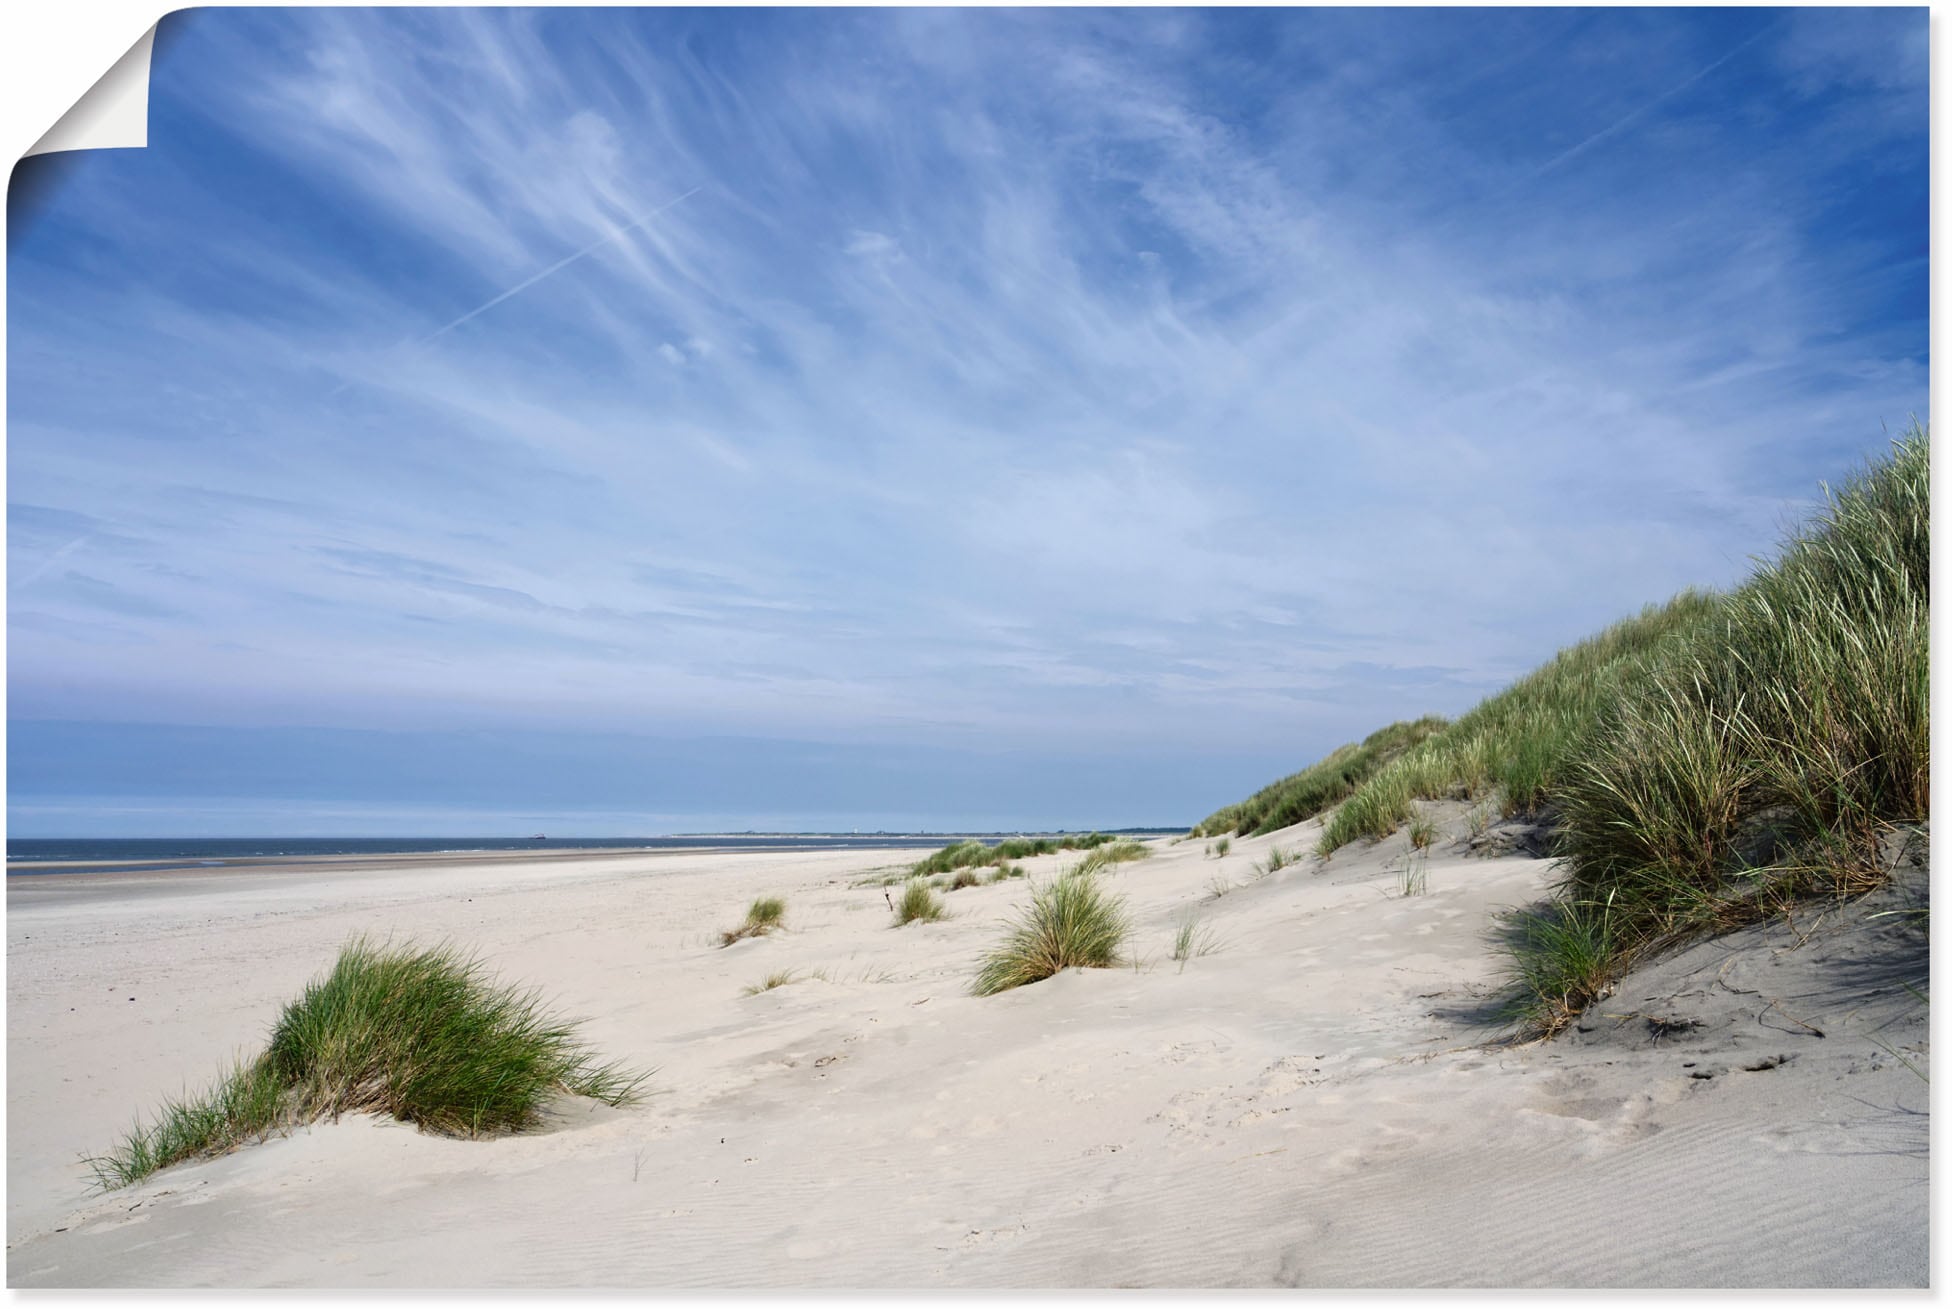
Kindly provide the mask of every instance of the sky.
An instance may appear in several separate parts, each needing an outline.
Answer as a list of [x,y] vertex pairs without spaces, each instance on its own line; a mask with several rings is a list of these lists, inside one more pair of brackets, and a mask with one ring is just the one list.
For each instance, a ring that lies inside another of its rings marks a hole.
[[1576,639],[1685,587],[1735,584],[1817,498],[1927,411],[1927,10],[1765,10],[183,10],[164,19],[154,48],[148,148],[49,155],[16,174],[8,237],[8,817],[13,836],[453,834],[1080,827],[1188,823],[1390,720],[1464,710]]

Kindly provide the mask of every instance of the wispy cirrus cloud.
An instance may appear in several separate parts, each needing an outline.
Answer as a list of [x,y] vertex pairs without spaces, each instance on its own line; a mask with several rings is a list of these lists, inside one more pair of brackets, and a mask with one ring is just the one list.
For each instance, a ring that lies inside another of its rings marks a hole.
[[13,263],[12,454],[15,714],[300,723],[544,721],[659,731],[771,729],[812,739],[1009,740],[1030,732],[1316,750],[1395,715],[1460,708],[1574,637],[1685,584],[1732,581],[1821,477],[1836,477],[1925,404],[1923,19],[1896,13],[1391,12],[585,11],[196,11],[172,17],[157,65],[151,148],[85,160]]

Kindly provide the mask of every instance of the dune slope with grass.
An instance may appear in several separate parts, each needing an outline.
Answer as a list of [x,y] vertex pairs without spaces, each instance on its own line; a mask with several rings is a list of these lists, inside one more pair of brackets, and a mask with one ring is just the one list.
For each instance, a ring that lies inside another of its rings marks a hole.
[[1248,835],[1265,833],[1309,819],[1346,799],[1367,780],[1410,748],[1446,727],[1445,719],[1434,715],[1381,728],[1360,742],[1341,746],[1320,761],[1275,782],[1241,802],[1216,811],[1191,830],[1193,836]]
[[[1198,841],[1147,841],[1152,856],[1081,873],[1125,926],[1104,967],[1076,967],[990,995],[973,994],[982,970],[1083,852],[1027,857],[1024,876],[955,891],[953,916],[892,931],[882,874],[908,866],[901,851],[632,855],[539,863],[422,861],[392,869],[14,878],[9,885],[8,1281],[14,1286],[1013,1288],[1047,1286],[1918,1286],[1928,1274],[1922,841],[1891,854],[1906,876],[1837,912],[1774,918],[1676,955],[1552,1042],[1512,1042],[1499,941],[1553,885],[1551,864],[1515,853],[1477,857],[1465,804],[1417,802],[1436,834],[1422,851],[1404,833],[1321,860],[1308,854],[1211,896],[1215,864]],[[83,1165],[157,1106],[264,1043],[282,1012],[358,933],[461,943],[497,975],[531,984],[602,1058],[651,1075],[637,1104],[554,1096],[529,1130],[474,1139],[424,1133],[381,1113],[298,1124],[217,1158],[185,1161],[103,1194]],[[1320,821],[1241,839],[1225,863],[1266,868],[1272,847],[1307,852],[1322,834]],[[720,944],[725,927],[762,896],[788,903],[790,928]],[[1405,896],[1402,871],[1415,859],[1425,886]]]
[[[1451,723],[1397,724],[1205,820],[1193,836],[1234,825],[1246,832],[1279,796],[1336,797],[1315,848],[1322,857],[1415,823],[1417,802],[1457,798],[1546,820],[1545,844],[1564,859],[1555,901],[1509,943],[1529,990],[1524,1017],[1539,1032],[1559,1031],[1635,964],[1695,938],[1770,917],[1800,903],[1856,895],[1881,884],[1880,843],[1901,826],[1929,820],[1929,440],[1915,427],[1883,458],[1825,497],[1825,505],[1732,593],[1685,592],[1576,645]],[[1389,739],[1398,747],[1358,768],[1360,752]]]

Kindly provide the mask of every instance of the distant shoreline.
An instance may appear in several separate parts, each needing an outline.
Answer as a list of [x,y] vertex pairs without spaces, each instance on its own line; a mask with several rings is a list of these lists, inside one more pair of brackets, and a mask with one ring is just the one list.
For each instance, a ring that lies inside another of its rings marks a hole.
[[[8,841],[7,870],[8,877],[129,874],[311,867],[363,867],[383,863],[461,862],[485,859],[549,859],[713,850],[931,849],[960,840],[1047,834],[1004,832],[974,833],[781,833],[745,832],[678,834],[647,838],[597,837],[559,838],[408,837],[366,838],[118,838],[87,839],[18,838]],[[1116,830],[1117,834],[1177,835],[1183,828],[1141,828]]]

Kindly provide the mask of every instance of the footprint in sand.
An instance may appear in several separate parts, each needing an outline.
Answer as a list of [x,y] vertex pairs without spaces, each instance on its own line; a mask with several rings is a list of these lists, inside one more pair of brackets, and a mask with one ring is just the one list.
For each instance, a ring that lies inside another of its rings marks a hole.
[[1027,1226],[1020,1223],[1014,1226],[995,1229],[972,1229],[962,1239],[961,1244],[965,1247],[975,1247],[995,1243],[1015,1240],[1027,1233]]
[[1146,1121],[1161,1123],[1166,1127],[1169,1140],[1203,1140],[1211,1136],[1218,1117],[1217,1108],[1223,1100],[1240,1098],[1229,1096],[1229,1087],[1209,1087],[1180,1093],[1170,1098],[1163,1109]]
[[1328,1073],[1314,1057],[1292,1055],[1276,1060],[1262,1074],[1261,1089],[1264,1094],[1280,1096],[1328,1081]]

